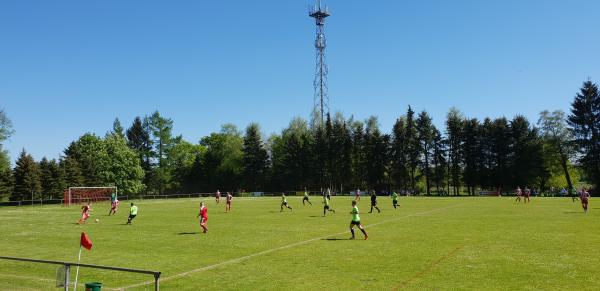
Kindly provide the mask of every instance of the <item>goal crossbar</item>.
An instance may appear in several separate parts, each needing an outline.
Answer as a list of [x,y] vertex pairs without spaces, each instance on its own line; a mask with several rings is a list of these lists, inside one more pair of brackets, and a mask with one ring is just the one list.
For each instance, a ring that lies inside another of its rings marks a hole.
[[86,190],[95,191],[103,189],[111,190],[110,192],[118,195],[118,188],[115,186],[91,186],[87,187],[81,186],[79,187],[69,187],[65,194],[64,201],[64,205],[70,205],[73,203],[78,203],[83,200],[92,201],[103,200],[107,200],[109,196],[103,197],[105,196],[99,197],[96,195],[89,196],[85,196],[85,192],[83,197],[79,197],[78,195],[74,195],[74,192],[78,190]]

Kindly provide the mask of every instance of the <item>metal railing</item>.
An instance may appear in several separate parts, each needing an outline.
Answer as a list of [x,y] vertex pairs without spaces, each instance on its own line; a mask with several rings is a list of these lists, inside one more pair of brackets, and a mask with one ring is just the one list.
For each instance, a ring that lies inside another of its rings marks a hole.
[[69,290],[70,280],[70,272],[71,266],[92,268],[99,269],[127,272],[145,274],[149,274],[154,276],[154,290],[159,291],[159,287],[161,271],[154,271],[135,269],[116,267],[97,265],[76,263],[59,261],[55,261],[35,259],[12,257],[0,256],[0,259],[17,261],[59,265],[63,265],[65,269],[64,284],[64,290],[67,291]]

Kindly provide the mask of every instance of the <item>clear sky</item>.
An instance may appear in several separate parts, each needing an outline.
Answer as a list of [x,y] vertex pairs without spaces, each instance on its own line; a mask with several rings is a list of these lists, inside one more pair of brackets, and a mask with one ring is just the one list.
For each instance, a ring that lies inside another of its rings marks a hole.
[[[314,21],[306,15],[311,0],[128,1],[116,0],[91,1],[1,0],[0,5],[0,104],[13,122],[16,133],[5,145],[14,160],[23,147],[38,160],[44,157],[57,158],[68,144],[87,131],[104,136],[117,116],[127,128],[134,118],[157,110],[174,120],[174,131],[193,143],[229,121],[243,128],[250,122],[259,122],[265,135],[280,131],[295,116],[308,117],[313,104],[314,42]],[[442,126],[449,107],[456,106],[468,117],[525,115],[534,123],[540,110],[568,109],[574,95],[586,78],[600,83],[600,0],[549,1],[536,0],[468,1],[378,1],[328,0],[332,16],[327,20],[330,108],[359,119],[377,115],[383,131],[389,132],[395,119],[406,111],[409,104],[417,111],[425,109],[431,114],[436,125]]]

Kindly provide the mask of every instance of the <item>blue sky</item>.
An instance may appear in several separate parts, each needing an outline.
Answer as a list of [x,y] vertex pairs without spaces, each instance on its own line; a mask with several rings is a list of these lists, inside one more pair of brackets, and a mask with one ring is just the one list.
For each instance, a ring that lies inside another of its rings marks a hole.
[[[174,131],[193,143],[231,121],[242,129],[250,122],[259,122],[265,135],[280,131],[295,116],[308,117],[313,104],[314,40],[314,22],[307,15],[309,0],[207,1],[57,1],[1,0],[0,5],[0,104],[13,122],[16,133],[5,145],[14,160],[23,147],[37,159],[44,157],[56,158],[70,142],[88,131],[104,136],[117,116],[127,128],[135,117],[157,110],[174,120]],[[600,83],[600,1],[513,1],[380,1],[326,0],[332,13],[327,22],[330,108],[359,119],[377,115],[383,131],[389,132],[394,121],[410,104],[416,111],[427,110],[441,127],[448,109],[454,105],[469,117],[526,115],[534,123],[540,110],[568,109],[575,92],[587,78]]]

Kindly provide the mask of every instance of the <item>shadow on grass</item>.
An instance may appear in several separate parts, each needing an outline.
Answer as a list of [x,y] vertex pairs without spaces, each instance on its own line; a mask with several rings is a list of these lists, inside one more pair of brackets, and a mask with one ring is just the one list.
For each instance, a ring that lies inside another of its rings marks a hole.
[[333,241],[339,241],[352,240],[348,238],[349,239],[343,238],[325,238],[320,240]]
[[583,214],[583,212],[581,211],[566,211],[562,213],[566,214]]
[[181,232],[176,234],[180,235],[193,235],[201,233],[199,232]]
[[308,217],[314,218],[319,217],[325,217],[321,215],[312,215]]

